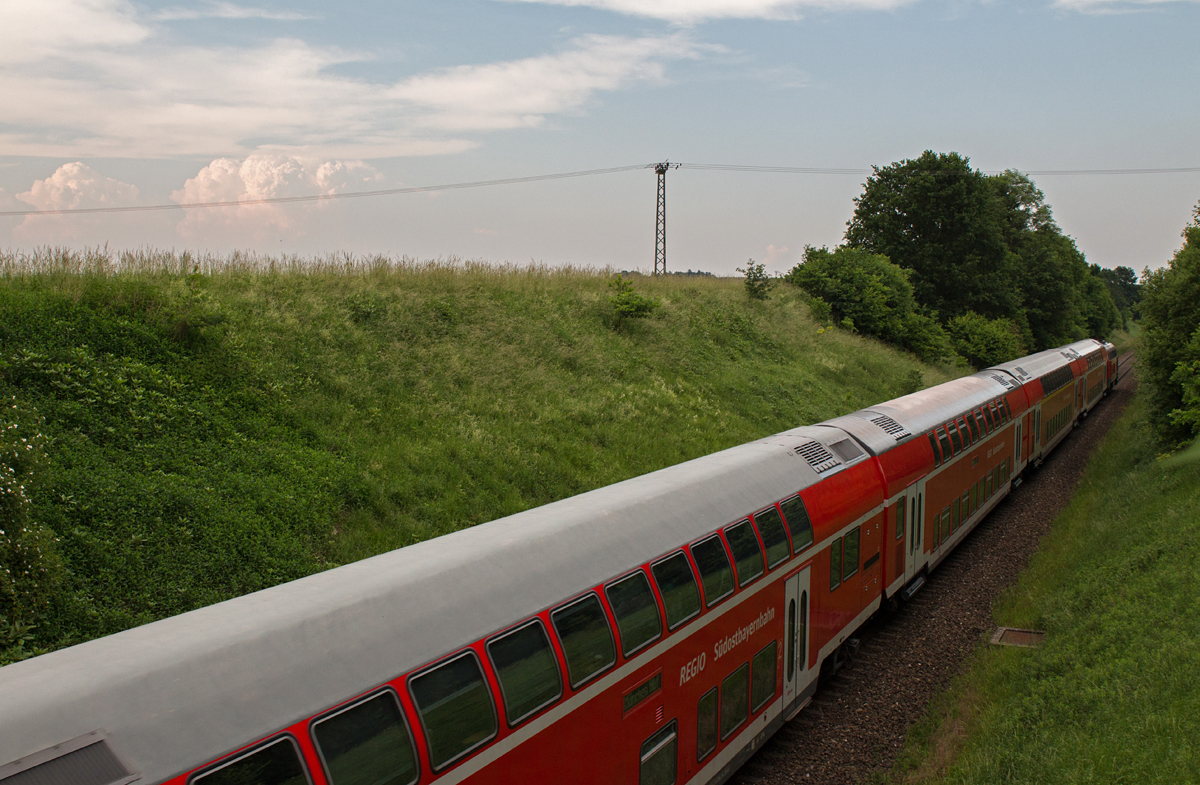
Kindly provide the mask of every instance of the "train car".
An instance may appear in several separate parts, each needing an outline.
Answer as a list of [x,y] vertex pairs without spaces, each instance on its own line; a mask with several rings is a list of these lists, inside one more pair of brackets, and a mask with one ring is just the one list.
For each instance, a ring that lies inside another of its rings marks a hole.
[[819,424],[792,430],[588,493],[256,593],[0,668],[0,784],[126,785],[136,780],[173,785],[424,785],[428,783],[720,783],[812,698],[821,672],[834,669],[856,630],[882,606],[917,591],[927,575],[1011,488],[1014,473],[1062,439],[1058,430],[1036,439],[1040,413],[1076,410],[1071,381],[1088,377],[1085,355],[1056,349]]

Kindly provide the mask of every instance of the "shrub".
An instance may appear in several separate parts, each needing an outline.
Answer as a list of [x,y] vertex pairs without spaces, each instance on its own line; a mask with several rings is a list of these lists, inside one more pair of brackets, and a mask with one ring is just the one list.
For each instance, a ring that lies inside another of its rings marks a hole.
[[751,299],[760,300],[768,299],[770,291],[778,282],[767,274],[763,263],[756,263],[753,259],[749,259],[746,268],[735,268],[739,272],[745,273],[745,285],[747,293]]
[[660,299],[647,297],[635,291],[632,282],[619,274],[608,283],[613,292],[609,299],[613,310],[615,327],[620,327],[626,319],[647,317],[654,313],[661,305]]
[[984,368],[1023,356],[1027,351],[1022,341],[1019,327],[1009,319],[999,318],[990,320],[974,312],[969,312],[950,320],[947,326],[955,351],[977,368]]

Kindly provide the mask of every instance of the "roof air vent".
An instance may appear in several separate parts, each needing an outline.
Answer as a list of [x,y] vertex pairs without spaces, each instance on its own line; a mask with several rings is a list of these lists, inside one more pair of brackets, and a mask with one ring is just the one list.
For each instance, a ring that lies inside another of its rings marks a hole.
[[879,415],[870,419],[871,422],[899,441],[911,435],[911,433],[893,419],[886,415]]
[[818,473],[826,471],[838,465],[840,461],[822,444],[815,441],[809,441],[794,449],[795,453],[804,459]]
[[111,746],[102,730],[98,730],[0,766],[0,785],[125,785],[139,779],[139,775]]
[[1014,388],[1017,386],[1010,378],[992,373],[991,377],[1007,389]]
[[861,448],[850,439],[843,439],[832,444],[830,448],[835,455],[844,463],[848,463],[863,455]]

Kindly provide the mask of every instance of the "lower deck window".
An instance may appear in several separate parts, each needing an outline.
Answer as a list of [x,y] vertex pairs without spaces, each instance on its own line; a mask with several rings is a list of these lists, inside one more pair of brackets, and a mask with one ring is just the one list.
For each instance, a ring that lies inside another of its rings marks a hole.
[[748,718],[749,708],[749,663],[744,663],[724,680],[721,686],[720,701],[721,739],[727,738]]
[[431,764],[435,770],[440,769],[491,739],[497,732],[497,719],[489,690],[474,652],[468,651],[410,679],[410,690],[425,730]]
[[388,691],[362,701],[316,722],[313,726],[313,736],[330,785],[409,785],[418,779],[419,768],[409,732],[396,696]]
[[715,749],[718,739],[718,697],[717,688],[715,687],[700,698],[697,713],[697,762],[701,761]]
[[192,782],[207,785],[308,785],[308,780],[295,741],[290,737],[284,736],[196,777]]
[[757,711],[775,695],[776,681],[777,644],[774,640],[753,657],[752,664],[751,705],[753,711]]
[[677,758],[677,722],[673,720],[643,743],[640,754],[640,762],[639,785],[673,785],[676,780]]

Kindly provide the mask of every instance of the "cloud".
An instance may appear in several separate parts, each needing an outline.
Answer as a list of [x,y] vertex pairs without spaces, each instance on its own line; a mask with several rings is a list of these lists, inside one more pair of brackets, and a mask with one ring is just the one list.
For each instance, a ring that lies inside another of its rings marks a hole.
[[302,13],[285,11],[273,11],[269,9],[241,6],[227,2],[208,2],[196,7],[185,7],[179,6],[163,9],[153,14],[150,18],[159,21],[191,20],[205,18],[240,19],[259,19],[281,21],[310,20],[318,17]]
[[391,93],[399,100],[431,110],[418,121],[422,126],[446,130],[492,130],[540,126],[549,115],[578,108],[596,91],[611,91],[631,81],[662,81],[665,61],[696,57],[700,47],[679,37],[629,39],[616,36],[590,35],[574,40],[575,48],[562,53],[480,66],[462,66],[412,78],[396,86]]
[[789,248],[786,246],[777,247],[772,244],[767,246],[765,258],[763,262],[765,266],[771,266],[786,263],[789,259]]
[[[5,118],[0,130],[0,148],[8,155],[63,157],[243,156],[259,148],[312,157],[353,158],[454,153],[476,146],[472,133],[542,125],[550,114],[578,110],[599,92],[615,90],[637,81],[661,81],[667,63],[700,55],[705,49],[679,36],[642,37],[586,36],[567,43],[561,51],[536,57],[449,69],[383,82],[370,82],[337,73],[337,67],[370,59],[370,54],[314,45],[288,37],[248,46],[182,45],[166,39],[165,28],[124,0],[6,0],[5,23],[0,26],[0,95],[5,96]],[[216,3],[199,8],[241,19],[260,10]]]
[[684,24],[716,19],[770,19],[783,20],[799,18],[799,11],[804,8],[827,10],[880,10],[897,8],[915,0],[503,0],[507,2],[525,2],[577,7],[587,7]]
[[[280,197],[338,193],[368,189],[383,178],[374,168],[361,161],[323,161],[280,154],[256,153],[240,161],[229,158],[215,159],[170,196],[178,204],[256,200]],[[219,242],[258,241],[285,232],[293,236],[304,234],[304,218],[326,205],[317,203],[295,205],[241,205],[234,207],[189,209],[177,226],[178,233],[186,240]]]
[[[135,186],[102,175],[81,162],[62,164],[49,178],[35,181],[29,191],[15,195],[17,199],[36,210],[52,210],[125,206],[135,204],[139,193]],[[26,216],[23,222],[12,231],[17,241],[35,243],[42,242],[53,243],[93,236],[97,228],[103,225],[106,219],[102,216]]]
[[1054,7],[1086,13],[1102,14],[1107,13],[1128,13],[1147,9],[1151,6],[1161,5],[1171,2],[1195,2],[1199,0],[1056,0]]

